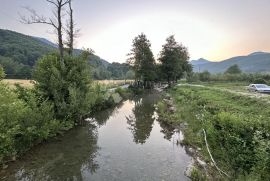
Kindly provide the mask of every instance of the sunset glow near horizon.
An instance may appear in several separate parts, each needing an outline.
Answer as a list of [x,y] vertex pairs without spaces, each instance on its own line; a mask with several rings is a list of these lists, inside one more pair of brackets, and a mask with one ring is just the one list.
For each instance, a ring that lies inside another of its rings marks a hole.
[[[77,25],[81,30],[81,35],[76,41],[76,48],[92,48],[98,56],[110,62],[125,62],[130,51],[133,38],[143,32],[151,42],[152,46],[152,50],[156,58],[164,43],[166,38],[170,35],[175,35],[176,40],[188,48],[191,59],[197,59],[202,57],[212,61],[220,61],[235,56],[248,54],[257,51],[270,51],[270,0],[264,0],[257,1],[251,0],[226,0],[228,1],[217,0],[150,0],[146,2],[142,0],[120,0],[116,1],[104,0],[97,1],[91,0],[74,0],[74,6],[75,18]],[[0,28],[4,29],[8,29],[33,36],[44,37],[54,42],[56,36],[49,32],[53,31],[47,25],[24,25],[19,22],[19,13],[27,15],[22,6],[28,6],[36,10],[41,14],[48,16],[52,15],[51,11],[52,7],[48,5],[45,0],[2,0],[0,10]]]

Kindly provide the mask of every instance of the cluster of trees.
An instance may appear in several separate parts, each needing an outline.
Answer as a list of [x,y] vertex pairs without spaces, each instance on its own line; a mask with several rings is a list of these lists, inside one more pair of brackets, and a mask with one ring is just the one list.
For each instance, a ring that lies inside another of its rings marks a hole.
[[202,81],[203,82],[215,81],[226,82],[232,82],[239,81],[251,83],[261,83],[265,84],[270,83],[270,76],[269,74],[257,73],[256,74],[252,73],[243,73],[237,64],[230,66],[224,73],[212,74],[210,72],[206,71],[198,73],[192,73],[187,75],[187,81],[192,82]]
[[4,68],[8,78],[31,78],[31,71],[37,59],[49,52],[53,51],[53,48],[44,44],[40,43],[37,39],[24,35],[14,32],[6,30],[0,30],[0,63]]
[[119,80],[132,79],[134,78],[134,74],[130,66],[126,63],[119,63],[115,62],[111,63],[106,62],[98,57],[94,55],[91,55],[89,59],[90,65],[92,65],[93,69],[93,79],[98,80],[112,79]]
[[184,73],[190,74],[192,71],[192,67],[188,61],[189,57],[188,53],[187,48],[180,44],[176,42],[174,36],[169,36],[166,40],[166,44],[163,45],[162,48],[158,62],[156,62],[151,49],[151,42],[147,39],[146,35],[142,33],[136,37],[133,41],[131,52],[129,53],[129,57],[128,61],[134,71],[135,75],[135,81],[147,88],[152,86],[154,81],[166,81],[170,86],[172,82],[176,82],[179,79],[183,77]]

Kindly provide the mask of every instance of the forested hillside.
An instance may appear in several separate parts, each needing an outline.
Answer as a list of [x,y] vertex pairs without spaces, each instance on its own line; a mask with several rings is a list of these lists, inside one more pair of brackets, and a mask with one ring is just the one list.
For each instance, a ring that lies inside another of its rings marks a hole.
[[[13,31],[0,29],[0,63],[3,67],[5,71],[7,78],[31,79],[33,67],[38,59],[44,55],[53,51],[57,51],[57,45],[43,38],[27,36]],[[98,80],[115,78],[113,79],[126,79],[126,74],[130,68],[125,64],[121,64],[117,63],[114,65],[106,61],[95,55],[91,55],[89,58],[89,62],[93,68],[92,70],[93,78]],[[74,50],[77,54],[83,51],[78,49]],[[129,76],[132,74],[127,74],[128,78],[132,78]]]
[[25,78],[31,78],[31,70],[35,63],[38,58],[47,53],[54,51],[54,48],[47,45],[34,38],[22,34],[7,30],[0,30],[0,64],[4,67],[7,77],[11,77],[18,78],[20,77]]

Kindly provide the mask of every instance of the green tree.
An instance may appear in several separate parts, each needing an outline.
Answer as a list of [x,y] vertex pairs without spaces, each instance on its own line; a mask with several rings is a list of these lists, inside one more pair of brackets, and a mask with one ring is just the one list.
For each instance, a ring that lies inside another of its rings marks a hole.
[[5,73],[3,68],[0,64],[0,80],[4,79],[5,75]]
[[149,40],[147,39],[146,35],[142,33],[143,34],[141,34],[134,38],[132,47],[129,60],[130,65],[133,67],[135,74],[135,80],[138,81],[142,81],[144,86],[145,87],[149,87],[151,84],[151,80],[152,82],[155,78],[156,74],[155,73],[155,60],[153,54],[151,50],[151,44]]
[[70,120],[75,123],[82,120],[83,116],[90,112],[92,103],[93,97],[90,92],[91,78],[91,74],[89,65],[87,61],[87,57],[83,55],[76,57],[65,55],[62,62],[60,60],[61,56],[58,54],[49,54],[38,61],[33,76],[36,82],[35,86],[38,91],[45,100],[47,99],[53,103],[55,112],[56,118],[62,120]]
[[161,52],[160,51],[160,56],[159,60],[161,63],[161,67],[162,75],[166,77],[165,78],[170,86],[171,82],[172,81],[176,81],[183,76],[184,72],[187,71],[189,72],[192,71],[192,67],[188,62],[189,57],[188,53],[187,48],[182,45],[177,43],[173,35],[169,36],[166,40],[166,44],[163,45],[163,48]]
[[205,72],[199,73],[199,80],[202,81],[209,81],[210,79],[211,74],[207,71],[203,71]]
[[231,66],[224,72],[227,74],[238,74],[242,73],[242,72],[238,65],[236,64],[235,64]]

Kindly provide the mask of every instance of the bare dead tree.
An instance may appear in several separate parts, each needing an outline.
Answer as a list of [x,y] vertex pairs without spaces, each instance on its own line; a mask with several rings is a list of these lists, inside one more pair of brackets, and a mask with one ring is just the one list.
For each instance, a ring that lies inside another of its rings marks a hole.
[[69,16],[69,21],[67,22],[66,33],[67,35],[67,39],[66,43],[65,43],[68,48],[68,54],[71,55],[73,54],[74,44],[74,37],[75,39],[78,35],[79,31],[78,29],[75,29],[75,25],[73,17],[73,13],[72,4],[71,5],[72,1],[73,0],[69,0],[69,4],[68,2],[69,7],[69,11],[67,12]]
[[34,10],[28,7],[24,8],[31,14],[30,17],[26,18],[25,16],[21,16],[21,22],[27,24],[46,24],[51,26],[56,30],[58,38],[58,46],[61,59],[63,58],[64,50],[63,39],[62,28],[63,30],[62,19],[62,13],[63,7],[69,3],[70,3],[70,0],[46,0],[46,1],[54,6],[55,6],[55,11],[53,11],[54,17],[50,18],[46,18],[45,16],[40,15]]

